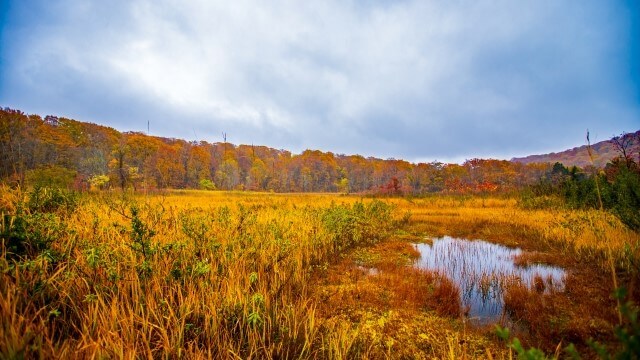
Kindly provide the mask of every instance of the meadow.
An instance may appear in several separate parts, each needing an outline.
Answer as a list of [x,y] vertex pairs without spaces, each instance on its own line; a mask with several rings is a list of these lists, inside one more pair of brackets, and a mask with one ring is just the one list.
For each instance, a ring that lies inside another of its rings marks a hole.
[[[0,358],[302,358],[508,359],[517,356],[518,347],[511,347],[497,336],[493,325],[472,325],[466,318],[455,282],[438,274],[411,266],[419,256],[413,244],[447,235],[470,239],[480,239],[526,250],[516,261],[522,266],[539,263],[562,267],[568,272],[564,290],[539,291],[517,283],[505,289],[505,305],[510,321],[502,323],[528,347],[538,347],[551,356],[567,356],[563,349],[571,343],[587,358],[596,356],[589,339],[596,340],[613,352],[622,346],[613,329],[629,322],[620,311],[620,303],[640,298],[634,288],[640,269],[640,236],[608,213],[596,210],[571,210],[560,207],[540,209],[525,207],[518,198],[475,196],[385,197],[379,198],[331,194],[292,194],[183,190],[149,193],[93,192],[80,194],[44,189],[24,191],[4,187],[0,189],[1,228],[0,285]],[[611,294],[617,288],[626,287],[627,295],[617,301]]]

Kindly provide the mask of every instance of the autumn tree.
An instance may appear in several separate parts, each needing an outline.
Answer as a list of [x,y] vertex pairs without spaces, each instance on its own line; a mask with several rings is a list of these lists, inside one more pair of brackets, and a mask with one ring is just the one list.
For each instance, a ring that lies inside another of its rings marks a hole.
[[154,159],[155,163],[155,173],[156,183],[163,188],[178,188],[182,186],[184,179],[184,167],[180,160],[181,145],[173,140],[168,140],[160,144],[156,158]]
[[267,178],[267,169],[265,164],[259,157],[253,160],[250,169],[246,179],[246,188],[250,190],[264,190],[266,185],[265,181]]
[[217,187],[227,190],[231,190],[235,188],[240,182],[240,176],[238,164],[236,160],[232,158],[230,158],[223,161],[219,168],[216,172],[215,177],[215,182]]
[[126,144],[128,151],[128,157],[127,164],[130,169],[136,169],[134,170],[127,170],[135,176],[137,181],[141,183],[146,188],[150,185],[155,183],[153,174],[155,166],[155,161],[154,157],[158,152],[160,145],[158,140],[154,138],[138,132],[131,132],[126,134]]
[[124,192],[128,181],[128,177],[129,171],[126,162],[130,149],[126,142],[126,136],[123,136],[117,144],[113,148],[111,153],[112,159],[109,164],[109,166],[114,174],[118,184],[122,191]]
[[186,177],[189,181],[185,183],[185,187],[195,187],[203,180],[211,180],[211,175],[209,170],[210,156],[211,158],[210,152],[207,150],[205,142],[198,144],[192,144],[192,146],[188,160],[186,171],[187,173]]
[[29,148],[27,149],[29,138],[34,139],[29,133],[30,131],[28,124],[28,119],[26,115],[20,111],[8,109],[0,110],[0,176],[3,178],[11,178],[19,183],[23,182]]
[[630,134],[623,132],[621,135],[612,137],[610,142],[616,151],[619,155],[620,160],[624,163],[627,169],[630,169],[634,161],[632,152],[633,150],[633,146],[639,144],[640,133]]

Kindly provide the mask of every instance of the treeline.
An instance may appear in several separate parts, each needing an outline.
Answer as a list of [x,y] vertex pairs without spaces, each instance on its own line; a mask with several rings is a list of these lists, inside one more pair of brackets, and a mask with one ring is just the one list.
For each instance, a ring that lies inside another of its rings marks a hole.
[[563,205],[571,208],[582,209],[588,208],[597,209],[604,209],[612,212],[631,229],[640,230],[640,153],[635,154],[626,151],[629,147],[624,147],[619,149],[622,155],[607,163],[604,169],[589,169],[592,171],[585,171],[575,166],[568,168],[559,163],[555,164],[549,173],[538,182],[527,189],[523,195],[525,205],[533,207],[550,207],[550,204],[539,200],[551,197],[562,199]]
[[224,142],[210,143],[152,136],[136,132],[121,132],[109,127],[51,116],[27,115],[20,111],[6,108],[0,111],[0,177],[5,182],[16,184],[56,186],[79,189],[100,188],[132,188],[137,189],[192,188],[289,192],[342,192],[396,194],[467,193],[507,191],[517,190],[536,183],[554,170],[550,164],[523,164],[501,160],[471,159],[461,165],[436,162],[415,164],[400,160],[336,154],[308,149],[300,155],[263,146],[239,145]]

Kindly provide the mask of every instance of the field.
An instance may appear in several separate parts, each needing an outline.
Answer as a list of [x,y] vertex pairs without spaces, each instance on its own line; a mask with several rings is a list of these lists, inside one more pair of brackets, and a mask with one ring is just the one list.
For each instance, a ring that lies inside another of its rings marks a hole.
[[614,334],[615,326],[625,322],[612,292],[623,285],[629,292],[621,301],[639,299],[634,287],[639,272],[640,236],[622,225],[614,216],[596,210],[526,209],[514,198],[481,197],[369,198],[331,194],[289,194],[207,191],[171,191],[162,193],[122,195],[118,192],[98,192],[79,195],[47,190],[29,193],[1,188],[2,243],[0,295],[0,357],[5,358],[374,358],[446,358],[450,359],[473,358],[506,359],[516,355],[496,334],[493,325],[474,325],[467,321],[456,284],[440,275],[411,266],[420,255],[412,245],[446,235],[470,239],[481,239],[527,250],[517,260],[521,266],[537,263],[556,265],[568,271],[563,291],[547,291],[514,284],[505,289],[505,305],[510,321],[502,323],[528,347],[535,346],[550,354],[565,355],[562,349],[571,343],[587,358],[594,356],[587,340],[595,339],[613,351],[620,346]]

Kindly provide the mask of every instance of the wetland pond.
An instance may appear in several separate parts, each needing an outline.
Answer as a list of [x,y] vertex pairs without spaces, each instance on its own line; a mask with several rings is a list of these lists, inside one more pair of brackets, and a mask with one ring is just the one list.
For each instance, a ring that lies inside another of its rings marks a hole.
[[565,271],[561,268],[547,265],[536,264],[521,266],[514,263],[515,258],[524,253],[521,249],[508,247],[479,240],[468,240],[449,237],[434,238],[432,244],[422,243],[414,244],[415,248],[420,252],[421,256],[415,263],[415,267],[434,271],[451,279],[459,287],[462,308],[468,311],[468,316],[474,323],[485,324],[499,321],[503,316],[504,301],[503,294],[505,286],[513,282],[520,282],[530,287],[534,286],[534,279],[543,280],[545,291],[553,290],[562,290],[564,286]]

